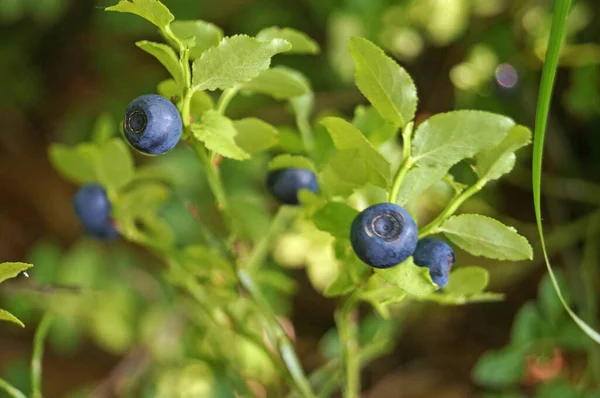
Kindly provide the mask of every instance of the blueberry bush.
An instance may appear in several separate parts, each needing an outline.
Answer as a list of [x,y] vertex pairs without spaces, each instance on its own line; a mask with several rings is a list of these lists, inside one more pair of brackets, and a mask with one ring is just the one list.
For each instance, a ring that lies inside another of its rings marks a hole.
[[[523,233],[483,207],[462,205],[519,167],[518,151],[532,144],[532,131],[520,121],[488,110],[462,109],[418,117],[419,91],[409,73],[391,55],[408,62],[421,51],[397,43],[417,43],[441,46],[459,38],[470,15],[495,15],[499,9],[475,0],[472,6],[434,12],[432,20],[399,18],[406,11],[418,16],[422,1],[387,7],[381,33],[375,39],[357,29],[346,29],[338,36],[330,55],[341,76],[351,79],[365,99],[350,118],[334,110],[318,113],[310,80],[302,72],[277,61],[286,57],[309,58],[322,52],[317,42],[300,30],[278,26],[263,27],[254,35],[226,35],[218,25],[202,20],[180,20],[159,0],[123,0],[104,9],[154,26],[162,41],[138,40],[134,46],[163,66],[166,79],[156,82],[155,92],[139,92],[121,111],[121,121],[101,112],[87,142],[51,144],[47,156],[63,179],[78,186],[72,206],[86,236],[65,252],[52,242],[42,241],[29,253],[39,285],[26,298],[17,294],[8,301],[9,309],[26,322],[33,321],[32,307],[46,311],[35,337],[30,380],[31,397],[42,396],[41,363],[46,336],[54,350],[69,353],[89,339],[109,353],[123,357],[123,368],[99,385],[83,387],[70,396],[245,397],[298,397],[361,396],[363,368],[394,350],[400,321],[413,311],[433,305],[453,306],[501,301],[505,294],[489,290],[490,272],[476,261],[531,262],[535,251]],[[566,350],[587,349],[588,339],[565,314],[549,280],[542,281],[539,304],[528,303],[519,311],[509,346],[484,354],[473,371],[473,379],[490,394],[518,394],[519,381],[553,379],[535,390],[573,389],[569,383],[540,375],[536,360],[545,354],[560,362]],[[289,271],[302,267],[312,287],[322,296],[335,301],[334,326],[320,342],[323,361],[309,370],[300,360],[289,311],[298,285]],[[229,110],[231,103],[261,101],[264,96],[283,104],[296,123],[292,126],[275,126],[257,115],[240,118]],[[463,84],[460,68],[481,67],[482,49],[474,48],[465,64],[456,65],[449,76],[459,91],[457,102],[476,108],[481,84],[493,75],[485,66],[477,83]],[[4,263],[0,265],[0,281],[18,276],[32,265],[24,263]],[[15,398],[26,395],[1,378],[0,388]],[[435,20],[447,16],[455,21],[445,32]],[[10,313],[0,309],[0,319],[24,325]],[[363,13],[356,26],[369,23],[369,13]],[[332,29],[345,22],[332,21]]]

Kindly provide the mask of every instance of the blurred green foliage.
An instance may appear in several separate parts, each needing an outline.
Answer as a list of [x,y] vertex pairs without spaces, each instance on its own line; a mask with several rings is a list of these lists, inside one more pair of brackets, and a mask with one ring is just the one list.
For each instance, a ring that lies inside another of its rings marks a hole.
[[[480,109],[504,113],[518,120],[531,120],[533,92],[539,73],[551,16],[546,5],[536,1],[480,0],[445,1],[441,0],[311,0],[295,3],[280,1],[222,2],[182,2],[174,0],[164,2],[179,19],[201,18],[221,25],[227,35],[235,33],[255,34],[267,26],[290,26],[310,34],[324,49],[319,57],[291,56],[275,60],[277,65],[294,67],[308,77],[325,114],[337,107],[326,96],[349,89],[354,78],[354,62],[346,44],[350,36],[359,35],[371,39],[402,62],[410,71],[428,68],[430,72],[416,73],[416,84],[430,87],[432,97],[441,89],[429,82],[441,78],[454,92],[447,107]],[[193,314],[193,324],[180,339],[171,339],[162,329],[191,321],[182,315],[194,304],[158,275],[166,273],[166,281],[182,277],[167,273],[157,261],[145,253],[119,243],[103,247],[84,238],[67,249],[61,244],[43,238],[33,247],[27,260],[37,265],[32,280],[40,291],[5,295],[4,306],[28,324],[36,321],[39,306],[48,305],[60,314],[48,337],[54,350],[71,356],[88,340],[110,354],[123,355],[140,343],[147,344],[157,365],[146,378],[157,381],[139,396],[228,396],[222,386],[232,383],[231,373],[242,372],[250,378],[266,384],[274,379],[273,367],[253,343],[227,334],[220,328],[210,331],[211,317],[227,318],[222,314]],[[76,78],[82,79],[70,87],[76,93],[62,92],[48,82],[53,76],[43,63],[43,38],[74,18],[68,14],[74,3],[63,0],[2,0],[0,8],[3,34],[0,44],[0,84],[3,88],[0,107],[22,115],[38,114],[50,124],[45,133],[70,146],[85,141],[106,142],[121,133],[105,125],[115,126],[130,99],[142,92],[156,92],[156,83],[169,76],[149,57],[131,44],[140,37],[159,39],[154,27],[140,19],[102,13],[99,8],[88,9],[90,26],[64,44],[84,53],[61,52],[66,58],[73,57],[73,67],[65,61],[63,83]],[[175,247],[192,247],[206,240],[200,225],[219,223],[201,165],[188,148],[179,148],[168,154],[150,161],[138,158],[137,175],[156,179],[136,195],[158,197],[156,228],[170,234]],[[278,264],[290,269],[306,266],[309,280],[318,291],[326,291],[341,270],[332,237],[309,222],[299,222],[277,239],[262,285],[278,313],[290,314],[295,285],[287,272],[281,272]],[[571,12],[569,38],[580,43],[566,48],[562,64],[566,70],[561,110],[582,124],[581,131],[597,129],[600,112],[600,46],[597,41],[597,5],[581,0]],[[516,335],[528,335],[527,341],[512,342],[497,361],[510,361],[510,366],[493,366],[492,376],[502,378],[502,388],[523,377],[522,359],[527,353],[543,354],[556,345],[566,350],[584,349],[581,337],[558,312],[545,282],[541,284],[537,305],[529,303],[520,310],[513,328],[513,341]],[[268,233],[270,203],[264,200],[263,180],[269,157],[261,153],[245,163],[223,161],[222,172],[240,230],[251,243]],[[280,131],[276,152],[300,152],[302,145],[290,113],[266,96],[239,96],[232,104],[230,112],[244,116],[262,108]],[[389,155],[400,153],[398,142],[389,141],[394,131],[371,107],[359,104],[357,99],[340,111],[354,114],[353,124],[363,130],[371,143]],[[438,184],[430,188],[423,199],[408,206],[417,217],[428,218],[453,194],[451,185]],[[364,325],[365,342],[382,330],[386,344],[383,353],[393,347],[394,326],[385,321],[368,319]],[[324,127],[314,129],[318,158],[327,159],[334,147]],[[25,385],[25,365],[18,359],[2,374],[19,386]],[[323,358],[331,360],[337,337],[332,331],[322,339]],[[228,369],[222,358],[239,359],[239,369]],[[581,167],[598,166],[597,157],[581,159]],[[555,381],[539,386],[540,391],[563,388]],[[382,196],[376,188],[363,193],[367,200]],[[486,385],[486,374],[476,369],[475,380]],[[211,254],[190,252],[190,258],[205,259]],[[453,170],[460,182],[464,176],[459,165]],[[430,113],[426,97],[418,109]],[[502,64],[511,66],[509,77],[503,75]],[[514,79],[514,84],[507,88],[502,78]],[[48,104],[58,94],[64,103]],[[500,368],[514,371],[513,375],[495,371]],[[184,357],[197,358],[183,363],[176,359]],[[517,169],[523,173],[526,167],[518,162]],[[170,195],[159,193],[168,185]],[[104,7],[107,3],[98,1],[94,7]],[[202,277],[221,279],[210,273]]]

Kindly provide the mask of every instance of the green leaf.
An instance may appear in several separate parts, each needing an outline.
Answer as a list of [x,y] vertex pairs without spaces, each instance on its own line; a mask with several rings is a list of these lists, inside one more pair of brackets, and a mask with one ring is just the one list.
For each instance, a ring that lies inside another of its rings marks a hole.
[[443,305],[462,305],[470,303],[484,303],[500,301],[504,299],[504,295],[500,293],[488,292],[484,292],[473,294],[467,296],[463,295],[449,294],[442,292],[437,292],[424,296],[418,297],[418,300],[425,301],[433,301]]
[[170,12],[167,7],[157,0],[121,0],[117,5],[105,8],[106,11],[115,11],[135,14],[147,20],[162,30],[166,29],[172,20],[173,21],[174,17]]
[[[356,285],[364,281],[367,275],[371,273],[371,267],[370,267],[359,259],[350,244],[349,237],[349,229],[347,229],[345,234],[341,232],[334,242],[335,255],[341,266],[340,272],[346,273],[355,284]],[[350,227],[352,221],[347,217],[342,222],[347,224],[348,228]],[[330,229],[334,230],[333,224]],[[342,231],[344,228],[340,228]]]
[[144,40],[136,42],[136,46],[156,58],[167,70],[175,80],[179,88],[179,92],[181,93],[185,87],[184,74],[181,64],[174,50],[169,45]]
[[589,349],[591,344],[590,339],[586,338],[584,331],[574,322],[569,322],[568,319],[562,321],[555,330],[552,331],[551,338],[557,346],[564,348],[567,351],[582,351],[586,349]]
[[313,220],[317,228],[328,233],[337,238],[348,240],[350,235],[350,228],[354,219],[359,213],[357,210],[343,203],[337,202],[329,202],[313,214]]
[[277,66],[261,72],[258,76],[242,86],[241,90],[248,93],[258,93],[268,95],[279,100],[283,100],[304,95],[311,91],[308,81],[302,74],[290,68],[282,66]]
[[367,171],[363,162],[359,163],[360,167],[355,168],[352,173],[346,172],[351,165],[356,166],[356,160],[360,158],[360,153],[357,149],[350,151],[345,151],[337,152],[332,155],[324,166],[319,178],[322,183],[322,187],[331,197],[338,196],[349,196],[357,189],[363,186],[367,183]]
[[211,23],[201,20],[175,20],[170,26],[173,33],[181,40],[185,40],[191,37],[195,37],[194,45],[190,47],[189,52],[190,59],[194,60],[200,57],[202,53],[212,47],[217,46],[223,37],[223,31],[217,26]]
[[200,119],[204,113],[214,108],[214,104],[213,100],[206,92],[202,91],[196,91],[192,96],[190,104],[190,111],[193,117]]
[[525,370],[525,363],[524,354],[520,348],[514,348],[510,346],[499,350],[491,351],[486,352],[479,360],[473,369],[472,376],[476,383],[483,386],[495,388],[502,388],[511,386],[517,383],[523,377]]
[[120,194],[114,204],[115,211],[114,214],[117,219],[126,219],[138,217],[148,212],[154,212],[158,206],[165,202],[170,196],[170,190],[166,185],[155,182],[145,182],[136,184],[131,188]]
[[235,279],[235,275],[232,271],[232,268],[225,258],[222,257],[217,250],[201,245],[191,245],[184,248],[179,256],[180,261],[190,274],[200,276],[206,278],[212,277],[216,270],[225,279],[232,281]]
[[158,248],[162,250],[169,249],[172,247],[174,239],[173,231],[166,221],[158,217],[153,213],[148,212],[142,215],[138,219],[139,223],[136,224],[138,231],[142,236],[146,244],[154,248]]
[[8,279],[14,278],[20,273],[32,267],[32,264],[17,262],[6,262],[4,263],[0,263],[0,283]]
[[359,129],[376,148],[380,146],[384,143],[395,137],[398,131],[396,127],[391,123],[382,118],[380,114],[372,107],[367,107],[360,105],[355,108],[354,116],[352,124]]
[[402,289],[411,295],[418,296],[424,296],[429,294],[436,290],[437,286],[433,282],[430,277],[428,268],[424,267],[420,267],[414,264],[412,257],[410,257],[402,263],[393,267],[385,269],[375,269],[374,277],[378,277],[393,285]]
[[0,320],[2,320],[12,322],[17,324],[21,326],[21,327],[25,327],[25,325],[17,318],[6,310],[0,309]]
[[398,204],[403,205],[413,199],[418,198],[421,194],[441,180],[446,175],[448,168],[443,166],[435,167],[421,166],[423,167],[414,167],[408,172],[402,181],[398,195]]
[[157,84],[157,93],[162,96],[171,100],[176,99],[182,95],[179,87],[174,79],[166,79]]
[[93,141],[98,145],[102,145],[112,138],[115,134],[116,130],[116,124],[112,117],[109,113],[103,113],[97,118],[93,128],[92,137]]
[[356,64],[355,75],[356,84],[360,90],[382,117],[397,127],[403,127],[414,118],[417,102],[417,92],[414,84],[407,72],[375,45],[366,39],[359,37],[351,37],[350,42],[350,52]]
[[544,325],[537,307],[534,302],[526,302],[519,310],[513,322],[511,330],[511,344],[517,346],[521,346],[532,343],[541,338]]
[[245,191],[244,194],[236,195],[229,197],[229,203],[234,225],[242,238],[247,238],[251,240],[256,244],[264,238],[268,231],[271,221],[268,211],[265,206],[265,203],[256,196],[250,195]]
[[200,123],[195,123],[190,126],[191,131],[197,139],[205,144],[208,149],[225,157],[240,160],[248,159],[251,156],[236,144],[235,139],[237,132],[232,121],[228,118],[222,115],[216,111],[210,110],[203,115]]
[[[371,277],[368,281],[368,288],[361,290],[360,295],[361,300],[367,301],[373,305],[378,312],[383,309],[383,315],[388,312],[386,305],[392,304],[400,302],[408,298],[406,291],[396,286],[391,285],[379,277]],[[419,296],[420,298],[424,296]]]
[[334,143],[339,152],[333,156],[328,164],[338,177],[344,180],[354,183],[355,188],[359,188],[368,182],[386,189],[388,187],[391,176],[390,164],[369,142],[359,130],[351,124],[340,118],[334,117],[326,117],[321,122],[327,129]]
[[517,125],[510,129],[507,136],[500,144],[493,148],[484,151],[477,154],[475,158],[476,162],[473,168],[475,172],[480,179],[485,179],[488,181],[498,179],[503,175],[509,173],[513,168],[516,160],[516,156],[514,152],[520,148],[530,144],[531,140],[531,131],[527,128],[521,125]]
[[464,250],[476,256],[482,256],[494,259],[515,261],[519,260],[532,259],[533,255],[532,248],[526,238],[518,234],[514,228],[509,227],[494,219],[480,215],[474,214],[464,214],[462,215],[454,216],[445,221],[439,229],[439,232],[443,232],[451,241]]
[[134,173],[134,169],[133,158],[129,149],[122,139],[118,138],[114,138],[102,146],[98,164],[97,165],[97,171],[98,181],[103,185],[118,190],[129,183],[133,179]]
[[269,162],[268,169],[269,171],[278,169],[287,168],[301,168],[310,170],[316,172],[315,168],[311,161],[307,158],[303,156],[292,155],[288,154],[282,154],[284,155],[279,155],[274,158]]
[[515,391],[509,391],[505,392],[487,392],[482,395],[481,398],[528,398],[528,396],[523,393]]
[[96,145],[89,143],[82,143],[76,147],[72,148],[62,144],[52,144],[49,149],[49,159],[54,168],[60,173],[63,178],[77,184],[97,181],[96,172],[96,164],[100,155],[100,151]]
[[[309,90],[309,92],[303,95],[290,98],[290,104],[296,116],[296,123],[299,129],[305,128],[306,129],[310,129],[311,122],[310,121],[311,115],[313,111],[315,99],[312,90]],[[308,85],[308,81],[306,84]]]
[[335,280],[327,287],[323,293],[325,297],[334,297],[342,295],[349,293],[356,288],[356,284],[350,277],[348,273],[344,272],[340,272]]
[[462,110],[438,114],[428,119],[417,127],[412,144],[412,160],[420,165],[427,165],[435,167],[450,167],[463,159],[472,157],[479,152],[496,146],[505,138],[510,130],[516,124],[510,118],[492,113],[467,110]]
[[[583,397],[582,393],[578,387],[561,378],[556,378],[543,383],[539,383],[539,387],[536,388],[534,398],[581,398]],[[598,395],[597,389],[590,397],[594,397]]]
[[470,295],[483,292],[487,286],[489,281],[489,272],[484,268],[476,266],[468,266],[457,269],[450,274],[448,283],[444,288],[444,292],[454,295]]
[[288,53],[309,54],[318,54],[320,51],[318,44],[306,34],[297,30],[290,28],[281,28],[274,26],[272,27],[264,28],[256,35],[256,39],[263,41],[266,41],[278,38],[288,41],[292,46]]
[[274,146],[277,142],[278,131],[275,127],[257,118],[252,117],[234,121],[233,124],[237,134],[235,137],[235,141],[239,147],[248,153],[252,154],[264,151]]
[[194,90],[211,90],[232,88],[240,84],[249,82],[270,66],[271,59],[275,54],[289,50],[292,46],[283,39],[274,39],[270,41],[259,41],[244,35],[238,35],[224,38],[218,46],[209,49],[202,54],[200,58],[196,59],[192,66],[193,75],[192,84]]

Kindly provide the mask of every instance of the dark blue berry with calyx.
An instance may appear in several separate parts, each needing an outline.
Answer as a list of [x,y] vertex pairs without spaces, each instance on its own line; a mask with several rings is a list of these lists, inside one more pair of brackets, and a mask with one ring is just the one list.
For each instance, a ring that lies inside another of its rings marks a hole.
[[418,239],[418,229],[412,217],[404,208],[392,203],[381,203],[369,207],[357,215],[353,221],[350,233],[351,244],[357,256],[365,263],[376,268],[388,268],[401,263],[413,254],[416,248]]
[[179,142],[182,132],[182,121],[179,112],[173,103],[167,99],[159,95],[153,94],[149,94],[138,97],[130,103],[126,111],[123,125],[125,135],[129,143],[139,151],[147,154],[156,155],[164,153],[172,149]]
[[426,238],[419,241],[417,248],[413,256],[414,264],[429,268],[429,272],[432,279],[438,286],[443,287],[448,283],[448,277],[455,260],[455,255],[452,247],[445,242],[441,240],[433,238]]
[[119,235],[110,216],[111,210],[111,204],[103,187],[98,184],[91,183],[84,185],[78,190],[73,199],[73,205],[76,213],[88,236],[101,239],[111,239]]
[[299,204],[298,193],[299,189],[306,189],[315,193],[318,192],[319,188],[316,175],[311,170],[300,168],[285,168],[274,170],[268,173],[267,180],[267,187],[274,197],[286,204],[295,205]]

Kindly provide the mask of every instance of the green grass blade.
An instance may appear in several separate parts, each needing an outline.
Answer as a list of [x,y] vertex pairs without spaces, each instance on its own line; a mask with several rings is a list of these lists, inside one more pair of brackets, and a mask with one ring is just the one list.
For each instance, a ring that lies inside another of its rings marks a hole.
[[556,0],[554,7],[552,24],[549,41],[542,73],[541,83],[537,106],[533,151],[533,163],[532,167],[533,175],[532,181],[535,212],[540,241],[545,261],[553,286],[561,302],[565,309],[579,327],[591,338],[600,345],[600,334],[575,314],[566,302],[558,284],[548,257],[545,243],[541,218],[541,178],[544,138],[554,83],[561,47],[565,37],[568,13],[572,0]]

